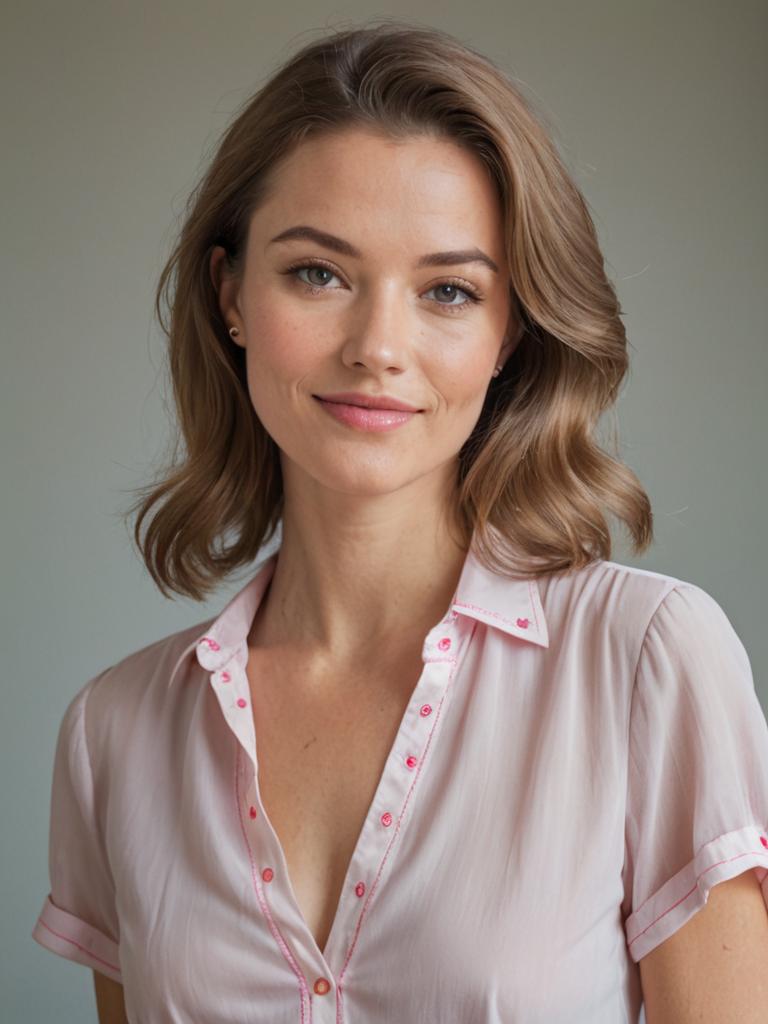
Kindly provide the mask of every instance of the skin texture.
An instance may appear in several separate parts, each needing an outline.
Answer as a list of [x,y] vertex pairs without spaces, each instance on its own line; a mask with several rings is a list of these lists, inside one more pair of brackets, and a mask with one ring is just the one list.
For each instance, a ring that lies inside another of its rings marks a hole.
[[766,1024],[768,1012],[768,916],[755,871],[748,870],[731,879],[717,884],[711,889],[707,903],[681,928],[639,961],[647,1024]]
[[93,971],[93,975],[98,1017],[99,1024],[128,1024],[128,1019],[126,1015],[124,1000],[124,990],[122,985],[97,971]]
[[[518,323],[512,319],[500,205],[483,164],[453,143],[420,137],[400,143],[359,131],[304,141],[281,165],[271,197],[252,217],[242,281],[225,275],[221,247],[213,251],[210,269],[226,325],[239,327],[236,343],[245,348],[249,390],[254,410],[280,449],[285,493],[282,549],[259,624],[260,643],[310,652],[319,671],[306,682],[344,676],[343,667],[369,662],[381,643],[423,635],[445,611],[458,579],[465,553],[447,536],[446,521],[461,448],[477,423],[495,365],[503,363],[517,342]],[[424,410],[405,425],[388,433],[365,433],[337,423],[312,396],[348,390],[394,395]],[[309,240],[269,244],[274,236],[295,225],[308,225],[342,237],[362,252],[358,259]],[[478,247],[497,263],[498,274],[479,263],[416,267],[422,254]],[[312,257],[328,261],[330,274],[316,268],[285,274],[294,261]],[[466,292],[444,286],[457,276],[482,293],[484,301],[473,305]]]

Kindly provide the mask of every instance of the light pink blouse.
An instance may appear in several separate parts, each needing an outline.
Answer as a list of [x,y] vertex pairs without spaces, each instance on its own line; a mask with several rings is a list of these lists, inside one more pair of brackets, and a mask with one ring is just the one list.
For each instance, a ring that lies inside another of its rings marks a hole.
[[755,691],[748,654],[718,602],[693,583],[609,561],[532,583],[483,569],[470,549],[450,608],[424,639],[422,672],[404,714],[352,857],[326,948],[319,949],[297,906],[281,845],[259,798],[254,724],[246,675],[247,633],[279,555],[272,554],[218,616],[150,644],[95,675],[74,695],[61,722],[55,755],[50,822],[50,888],[32,934],[42,947],[121,982],[131,1024],[383,1024],[617,1024],[637,1021],[642,1000],[638,961],[702,908],[713,885],[753,869],[768,905],[768,727]]

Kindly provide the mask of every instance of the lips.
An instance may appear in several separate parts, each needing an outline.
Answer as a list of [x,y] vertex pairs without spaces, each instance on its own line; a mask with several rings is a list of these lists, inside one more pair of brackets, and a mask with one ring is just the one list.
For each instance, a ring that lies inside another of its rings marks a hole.
[[347,402],[330,401],[314,396],[322,408],[340,423],[359,431],[371,432],[390,431],[407,423],[415,417],[417,411],[406,411],[391,409],[378,409],[357,405]]
[[415,413],[422,410],[404,401],[389,395],[371,395],[354,392],[343,392],[324,395],[313,395],[320,400],[336,404],[349,405],[364,408]]

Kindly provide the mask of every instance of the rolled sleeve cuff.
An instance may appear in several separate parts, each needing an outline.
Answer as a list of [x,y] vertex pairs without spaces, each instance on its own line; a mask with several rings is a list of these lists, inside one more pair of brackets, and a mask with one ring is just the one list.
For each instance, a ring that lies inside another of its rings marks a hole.
[[628,947],[632,960],[637,962],[654,948],[673,934],[705,905],[710,891],[714,885],[732,878],[751,868],[755,870],[765,903],[768,910],[768,834],[759,826],[753,825],[726,833],[704,845],[687,865],[670,879],[627,918],[625,925]]
[[122,979],[119,963],[119,945],[90,924],[58,907],[52,902],[49,893],[32,932],[32,937],[43,947],[67,959],[99,971],[106,976],[120,983]]

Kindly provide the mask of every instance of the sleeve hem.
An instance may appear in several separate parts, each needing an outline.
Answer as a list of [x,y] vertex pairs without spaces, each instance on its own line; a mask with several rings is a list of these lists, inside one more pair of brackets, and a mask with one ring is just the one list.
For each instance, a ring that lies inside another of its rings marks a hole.
[[90,924],[55,905],[48,894],[31,935],[41,946],[67,959],[99,971],[113,980],[123,983],[119,961],[119,945]]
[[715,884],[728,880],[750,869],[754,869],[760,884],[764,901],[768,911],[768,837],[760,825],[753,825],[726,833],[704,845],[687,865],[663,885],[626,919],[625,926],[628,947],[632,960],[637,962],[654,948],[675,932],[706,904],[710,890]]

